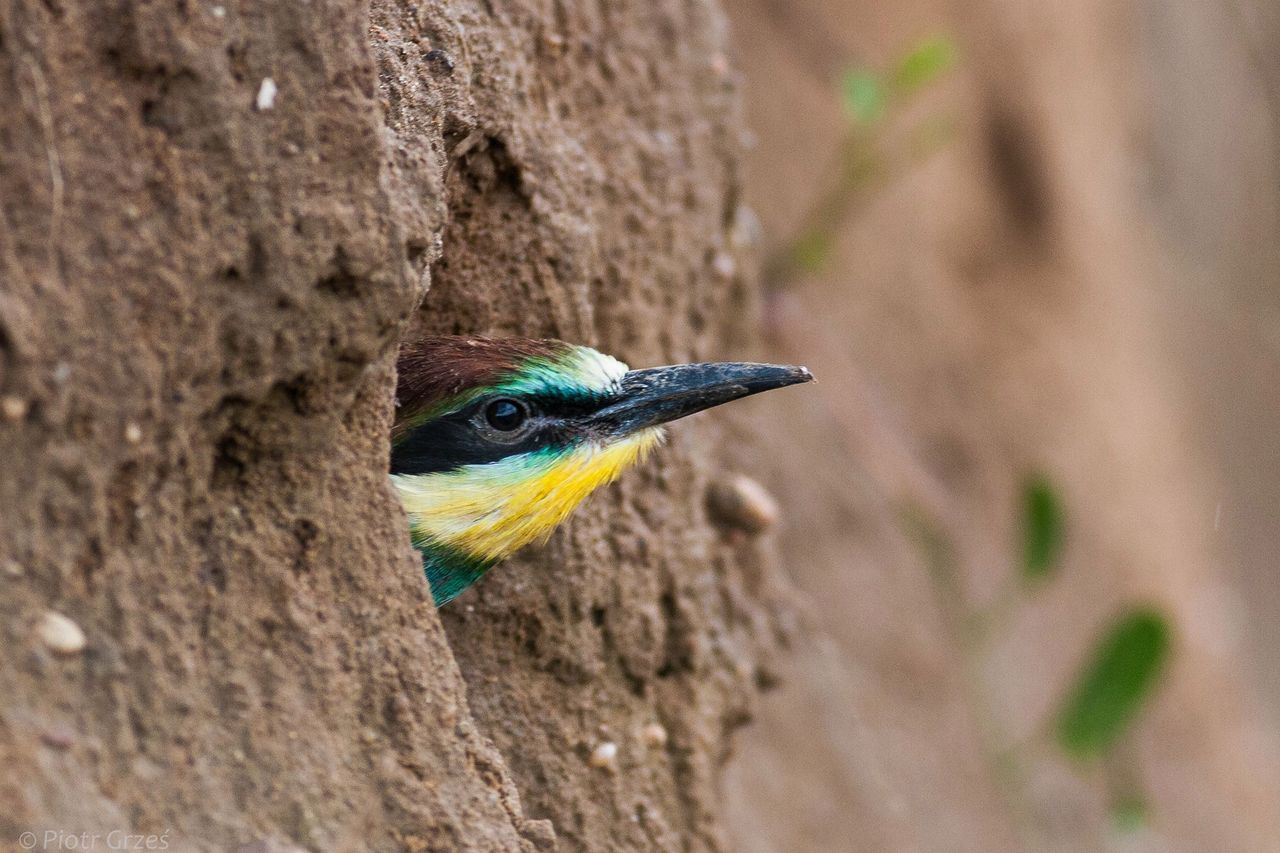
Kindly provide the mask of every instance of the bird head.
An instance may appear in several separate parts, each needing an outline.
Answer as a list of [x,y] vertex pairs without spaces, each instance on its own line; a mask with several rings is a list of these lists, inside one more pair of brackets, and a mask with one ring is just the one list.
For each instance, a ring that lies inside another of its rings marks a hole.
[[398,360],[397,411],[392,433],[391,477],[409,518],[412,542],[420,552],[437,606],[451,600],[494,564],[526,544],[547,537],[587,495],[645,456],[661,439],[665,423],[741,397],[813,379],[806,368],[752,363],[699,363],[636,370],[594,349],[553,340],[435,336],[404,344]]

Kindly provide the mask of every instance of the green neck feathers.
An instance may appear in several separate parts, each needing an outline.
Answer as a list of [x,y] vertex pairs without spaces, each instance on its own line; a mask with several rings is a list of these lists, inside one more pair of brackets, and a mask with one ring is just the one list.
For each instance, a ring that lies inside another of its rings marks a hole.
[[416,546],[422,557],[423,567],[435,605],[439,607],[455,598],[472,585],[498,561],[473,558],[453,549],[433,543],[424,543]]

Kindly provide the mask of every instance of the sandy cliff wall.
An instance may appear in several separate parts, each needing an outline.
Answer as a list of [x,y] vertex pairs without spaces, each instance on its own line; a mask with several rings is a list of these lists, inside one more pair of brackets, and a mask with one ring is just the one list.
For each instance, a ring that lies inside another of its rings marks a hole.
[[[598,498],[552,544],[515,560],[442,615],[432,608],[385,475],[394,347],[402,334],[432,330],[553,335],[598,345],[639,365],[721,354],[751,302],[736,270],[747,239],[737,210],[739,123],[726,66],[723,21],[712,3],[532,3],[502,10],[487,2],[306,4],[91,2],[0,3],[0,508],[0,764],[0,844],[28,830],[167,832],[171,849],[518,849],[703,848],[718,844],[715,773],[782,630],[771,619],[768,561],[750,547],[726,543],[705,520],[704,483],[750,443],[709,421],[683,427],[659,461]],[[589,754],[603,740],[618,744],[617,771],[591,766]]]

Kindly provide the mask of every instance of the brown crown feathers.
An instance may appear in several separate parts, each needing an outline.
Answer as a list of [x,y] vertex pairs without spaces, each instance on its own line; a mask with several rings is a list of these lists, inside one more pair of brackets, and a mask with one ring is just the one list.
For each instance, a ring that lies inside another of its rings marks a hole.
[[407,341],[401,345],[397,361],[396,411],[391,441],[398,441],[413,425],[418,415],[453,396],[476,387],[492,384],[515,371],[524,362],[534,357],[556,358],[564,355],[570,348],[569,344],[555,339],[497,338],[456,335],[435,335]]

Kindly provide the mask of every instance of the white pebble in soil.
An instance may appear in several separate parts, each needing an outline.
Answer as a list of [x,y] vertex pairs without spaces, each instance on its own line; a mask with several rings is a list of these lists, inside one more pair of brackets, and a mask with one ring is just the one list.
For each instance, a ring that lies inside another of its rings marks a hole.
[[76,623],[66,616],[51,610],[45,613],[36,627],[38,637],[44,645],[57,654],[68,655],[78,654],[85,649],[87,641],[84,632]]
[[604,769],[611,772],[616,771],[618,750],[617,744],[611,741],[606,741],[597,745],[593,750],[590,756],[589,763],[594,767]]
[[267,77],[262,80],[256,97],[255,104],[258,111],[265,111],[273,109],[278,92],[278,88],[272,77]]
[[645,725],[641,731],[641,738],[646,745],[652,748],[660,748],[666,745],[668,738],[667,730],[660,724],[655,722]]

